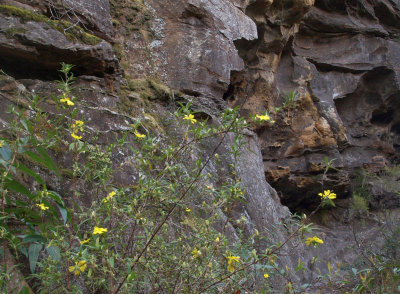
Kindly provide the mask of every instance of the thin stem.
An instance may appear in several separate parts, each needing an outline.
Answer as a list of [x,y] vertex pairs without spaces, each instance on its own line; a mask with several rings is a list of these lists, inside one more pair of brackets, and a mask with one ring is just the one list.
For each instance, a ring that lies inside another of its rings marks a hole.
[[[227,135],[234,125],[239,115],[239,110],[235,117],[232,121],[224,134],[217,145],[212,152],[205,162],[199,170],[194,178],[191,182],[186,188],[181,195],[168,212],[164,218],[156,227],[142,250],[136,256],[130,268],[132,270],[134,266],[140,259],[152,242],[162,227],[170,217],[177,207],[181,202],[188,194],[188,193],[201,176],[202,173],[208,164],[214,156],[214,155],[221,146],[225,139]],[[115,294],[119,292],[121,288],[124,284],[130,273],[127,273],[122,280],[114,293]],[[242,105],[242,107],[247,100],[246,97]]]
[[[271,251],[270,251],[263,257],[247,264],[240,268],[239,268],[231,273],[222,277],[203,289],[199,292],[197,293],[202,293],[219,283],[231,277],[237,273],[246,269],[255,264],[257,264],[263,261],[270,256],[274,255],[275,254],[282,248],[292,239],[293,239],[298,232],[305,227],[305,223],[302,224],[302,225],[298,227],[295,231],[290,234],[289,236],[282,244]],[[320,208],[322,204],[322,201],[317,208],[310,214],[310,217],[316,213]]]

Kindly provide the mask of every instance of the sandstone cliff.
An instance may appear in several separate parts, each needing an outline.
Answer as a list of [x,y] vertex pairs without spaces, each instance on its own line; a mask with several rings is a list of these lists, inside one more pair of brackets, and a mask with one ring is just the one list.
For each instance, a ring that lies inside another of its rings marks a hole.
[[[285,241],[287,234],[281,222],[293,212],[311,212],[318,204],[316,195],[320,192],[325,158],[333,161],[335,169],[327,174],[324,187],[335,191],[339,197],[337,206],[313,217],[325,241],[324,247],[311,250],[293,240],[293,248],[281,262],[295,268],[300,255],[308,268],[305,272],[293,274],[295,280],[305,283],[316,283],[318,274],[314,268],[327,272],[327,262],[332,261],[351,264],[358,255],[350,245],[357,245],[352,228],[356,227],[364,242],[377,240],[380,224],[373,216],[365,222],[348,217],[357,173],[361,167],[376,172],[399,161],[400,138],[400,2],[391,0],[164,0],[67,0],[61,5],[58,1],[38,0],[0,0],[0,67],[9,78],[0,81],[1,125],[6,126],[8,105],[21,103],[16,93],[31,92],[47,95],[55,89],[60,61],[76,65],[74,72],[77,77],[75,92],[81,99],[82,110],[89,118],[89,125],[93,133],[98,133],[100,142],[110,142],[114,134],[126,130],[126,121],[132,123],[134,118],[139,117],[148,122],[148,127],[164,132],[157,121],[158,117],[170,114],[169,106],[177,96],[191,101],[198,112],[216,119],[218,110],[241,105],[241,113],[245,118],[268,111],[275,120],[275,124],[254,125],[246,134],[247,144],[243,149],[236,171],[246,190],[246,203],[237,205],[226,215],[226,219],[244,216],[248,221],[247,231],[249,236],[255,228],[267,235],[276,226],[277,240]],[[384,209],[394,209],[400,207],[400,197],[385,187],[375,188],[369,205],[378,213]],[[135,170],[127,167],[114,176],[115,184],[129,186],[135,179]],[[237,226],[233,223],[229,234],[235,238]],[[232,142],[228,139],[220,151],[227,150]],[[320,258],[316,266],[311,261],[316,253]],[[116,165],[124,160],[115,154],[114,158]],[[277,281],[275,287],[279,290],[283,281]],[[66,185],[58,188],[68,194]],[[211,164],[209,172],[217,172]],[[50,104],[48,112],[55,111]]]

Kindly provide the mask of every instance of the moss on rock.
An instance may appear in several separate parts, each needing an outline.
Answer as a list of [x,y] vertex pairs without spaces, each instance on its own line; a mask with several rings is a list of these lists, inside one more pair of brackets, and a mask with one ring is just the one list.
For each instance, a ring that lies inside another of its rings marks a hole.
[[9,38],[13,38],[15,35],[19,34],[23,34],[27,31],[25,29],[19,28],[10,28],[5,31],[5,33],[8,39]]
[[[49,18],[44,15],[33,12],[32,11],[16,7],[9,5],[0,5],[0,13],[4,14],[4,15],[17,17],[23,21],[27,21],[42,22],[48,24],[52,28],[57,30],[65,35],[68,40],[75,42],[77,41],[89,45],[95,45],[101,42],[102,39],[88,33],[78,26],[70,22],[61,20],[53,20]],[[16,32],[12,31],[7,33],[6,32],[7,36],[14,36]]]
[[119,29],[125,29],[125,35],[129,35],[133,31],[139,31],[143,29],[150,31],[150,26],[151,14],[144,4],[143,0],[110,0],[111,13],[113,18],[113,24]]
[[132,91],[137,92],[142,99],[151,100],[170,100],[172,97],[172,93],[171,89],[157,80],[149,78],[144,79],[127,79],[127,85],[128,89]]

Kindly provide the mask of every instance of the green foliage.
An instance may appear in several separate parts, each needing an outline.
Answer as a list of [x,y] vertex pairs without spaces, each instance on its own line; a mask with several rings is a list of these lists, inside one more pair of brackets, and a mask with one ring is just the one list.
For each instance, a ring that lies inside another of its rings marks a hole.
[[[298,286],[292,279],[291,273],[306,270],[301,258],[294,269],[284,266],[279,259],[282,250],[292,238],[299,238],[309,246],[318,247],[325,242],[312,234],[312,226],[305,215],[287,220],[283,225],[290,233],[284,242],[277,242],[255,230],[250,238],[244,234],[244,226],[249,224],[245,216],[234,218],[231,212],[238,203],[246,201],[246,191],[236,173],[235,163],[239,157],[245,141],[242,134],[248,123],[239,116],[239,108],[228,109],[221,113],[218,125],[211,123],[192,110],[190,102],[175,108],[174,116],[164,118],[165,125],[176,132],[175,136],[165,136],[147,127],[139,120],[129,124],[125,133],[117,134],[115,141],[108,144],[98,144],[96,137],[87,126],[77,98],[72,95],[73,78],[71,65],[61,64],[63,77],[59,84],[60,94],[53,97],[58,113],[50,115],[41,108],[42,100],[36,96],[30,98],[29,116],[26,109],[13,107],[10,111],[13,118],[0,142],[0,192],[2,204],[1,225],[1,238],[21,262],[26,258],[25,267],[32,274],[27,278],[36,283],[35,290],[42,293],[162,293],[166,292],[177,293],[233,293],[258,281],[260,292],[269,293],[271,289],[269,281],[280,278],[287,280],[285,292],[293,293],[299,289],[307,289],[307,285]],[[129,185],[117,185],[112,177],[125,166],[133,167],[136,175]],[[131,86],[136,92],[148,86],[159,95],[167,90],[147,79]],[[237,226],[238,240],[234,241],[226,235],[228,222]],[[230,153],[218,154],[219,149],[229,138],[233,138]],[[321,203],[332,204],[333,193],[324,191]],[[54,150],[63,150],[62,155],[69,158],[68,163],[61,164]],[[219,171],[222,175],[216,180],[208,172],[209,165]],[[123,154],[123,161],[118,164],[112,159],[115,154]],[[327,161],[325,174],[332,168],[332,161]],[[10,269],[4,268],[0,274],[6,277]],[[262,121],[268,121],[266,115],[258,117]],[[221,210],[229,217],[225,221]]]
[[[36,290],[43,292],[126,292],[162,291],[169,289],[185,293],[211,285],[216,279],[224,278],[225,273],[234,271],[244,264],[254,262],[256,257],[239,244],[233,244],[223,235],[215,229],[217,223],[221,221],[220,210],[244,199],[244,193],[239,179],[235,179],[234,166],[227,177],[217,187],[207,183],[211,181],[204,171],[208,163],[220,161],[214,152],[204,157],[194,143],[206,140],[222,140],[230,133],[238,134],[232,146],[232,157],[238,157],[243,140],[239,132],[247,125],[238,115],[238,110],[227,110],[221,114],[221,124],[212,126],[206,121],[199,121],[188,104],[180,106],[171,122],[183,131],[181,137],[174,140],[146,131],[139,121],[131,125],[131,130],[109,145],[92,144],[80,113],[77,99],[71,94],[74,77],[71,73],[72,66],[63,63],[61,72],[64,76],[58,85],[62,93],[54,98],[59,114],[50,118],[40,107],[42,101],[36,96],[30,100],[31,115],[27,117],[24,109],[12,108],[11,113],[15,119],[11,122],[1,142],[0,157],[2,179],[0,189],[2,200],[1,236],[14,251],[27,257],[31,277],[35,278],[39,283]],[[115,187],[111,179],[116,170],[111,159],[112,155],[119,148],[130,149],[130,155],[123,163],[133,165],[139,176],[129,187]],[[63,178],[50,152],[51,148],[59,150],[68,150],[72,159],[71,165],[61,168],[71,169],[70,178]],[[246,278],[246,272],[240,269],[236,274],[223,283],[228,292],[236,288],[239,282]],[[65,182],[72,187],[70,192],[51,189],[47,186],[49,176]],[[94,193],[90,206],[82,206],[82,199],[88,197],[82,187],[90,188]],[[157,93],[165,90],[151,81],[144,81]],[[19,226],[11,225],[17,219]],[[9,269],[0,272],[5,275]],[[250,245],[248,250],[255,251]],[[194,154],[198,159],[191,159]]]
[[288,117],[290,109],[295,108],[295,104],[298,99],[300,95],[299,92],[295,91],[289,91],[291,92],[282,96],[284,100],[282,106],[278,107],[275,108],[275,112],[278,113],[282,110],[285,109],[289,110],[288,111]]
[[[360,253],[359,257],[351,270],[350,275],[346,278],[346,283],[352,287],[351,292],[356,293],[396,293],[400,291],[399,287],[400,277],[400,224],[400,219],[395,211],[385,210],[382,216],[377,215],[374,217],[382,220],[382,226],[380,230],[376,235],[376,242],[384,243],[380,246],[376,247],[364,244],[360,241],[356,231],[354,231],[354,239],[357,245],[357,249]],[[354,187],[351,211],[354,216],[358,217],[362,216],[365,219],[369,219],[370,213],[370,203],[374,192],[373,188],[378,189],[384,189],[385,192],[396,193],[400,192],[400,187],[398,183],[399,173],[399,165],[393,165],[373,173],[363,169],[358,172]]]
[[364,214],[368,213],[369,209],[368,200],[361,196],[355,193],[354,192],[353,197],[352,210],[357,213]]
[[358,243],[361,250],[361,256],[359,262],[360,266],[352,268],[352,275],[348,278],[350,285],[353,285],[352,293],[377,293],[381,294],[386,293],[396,293],[399,291],[400,275],[400,228],[398,216],[386,216],[387,221],[393,223],[386,226],[382,233],[385,243],[383,248],[377,252],[371,252],[368,248],[363,246]]
[[290,93],[283,96],[284,99],[283,108],[289,108],[294,107],[294,105],[299,96],[299,93],[296,91],[291,91]]

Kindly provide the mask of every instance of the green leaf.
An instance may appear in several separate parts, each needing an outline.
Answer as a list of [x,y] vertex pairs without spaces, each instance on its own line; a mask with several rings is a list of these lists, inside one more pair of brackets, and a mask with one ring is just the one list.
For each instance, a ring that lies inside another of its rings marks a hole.
[[52,191],[49,191],[49,192],[48,196],[52,199],[56,201],[57,204],[63,206],[63,207],[65,206],[64,201],[63,201],[61,196],[56,192]]
[[32,160],[37,162],[38,163],[45,165],[47,167],[44,161],[39,155],[35,153],[30,151],[26,151],[25,154],[32,159]]
[[18,251],[22,253],[26,258],[28,258],[28,254],[27,250],[25,246],[18,246]]
[[45,161],[48,168],[53,171],[60,177],[60,175],[58,169],[56,165],[49,155],[48,156],[48,152],[45,149],[41,147],[38,147],[36,148],[39,153]]
[[[46,153],[47,156],[43,158],[39,155],[35,153],[30,151],[26,151],[25,154],[31,158],[34,161],[38,163],[43,165],[50,170],[54,171],[57,175],[58,176],[59,176],[59,172],[54,163],[47,154],[47,152],[42,148],[40,148],[41,152],[41,156],[43,152]],[[37,149],[39,152],[39,147]]]
[[42,223],[40,214],[27,205],[25,205],[29,207],[24,207],[10,208],[9,210],[5,209],[9,212],[13,214],[19,219],[26,223],[31,223],[38,224]]
[[53,245],[46,247],[46,249],[49,254],[54,260],[59,261],[61,260],[61,256],[59,248]]
[[5,188],[13,191],[18,192],[27,196],[31,199],[35,198],[36,197],[32,194],[30,192],[27,188],[18,182],[14,180],[10,180],[5,183]]
[[28,168],[24,165],[20,163],[19,162],[16,166],[16,168],[25,173],[29,175],[35,179],[36,181],[42,185],[45,185],[45,183],[41,177],[35,172]]
[[46,242],[46,238],[39,234],[31,234],[27,235],[23,235],[23,242],[26,243],[35,242],[40,243],[44,243]]
[[43,247],[43,245],[41,244],[40,244],[35,243],[31,244],[28,251],[29,257],[29,263],[31,272],[34,273],[36,268],[36,265],[38,260],[39,254]]
[[6,161],[10,161],[11,159],[12,153],[12,149],[11,151],[10,146],[6,143],[5,142],[2,148],[0,148],[0,156]]
[[29,287],[24,286],[18,293],[19,294],[30,294],[30,292],[28,288]]
[[63,207],[57,204],[59,210],[63,220],[64,224],[65,225],[68,219],[68,215],[67,210]]
[[127,280],[129,282],[130,282],[134,279],[136,278],[137,274],[136,272],[131,272],[128,277]]
[[28,145],[30,138],[31,137],[27,136],[20,139],[20,141],[22,146],[24,146]]
[[5,170],[6,169],[8,168],[8,164],[7,161],[3,160],[5,159],[0,158],[0,164],[4,166]]
[[29,128],[25,119],[20,119],[20,122],[27,131],[29,131]]

